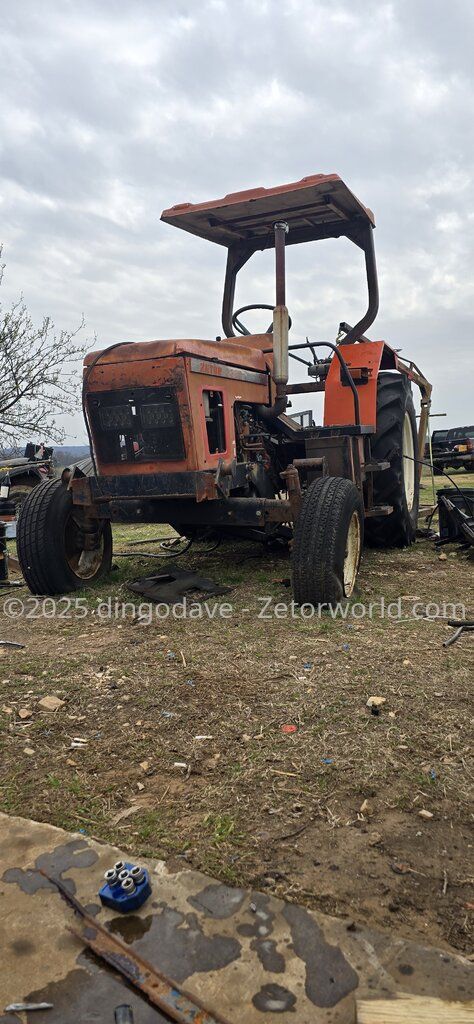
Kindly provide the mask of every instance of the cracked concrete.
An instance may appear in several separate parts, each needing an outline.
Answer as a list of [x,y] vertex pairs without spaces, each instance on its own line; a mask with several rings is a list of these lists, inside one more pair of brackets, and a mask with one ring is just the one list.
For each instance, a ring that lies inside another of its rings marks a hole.
[[92,914],[167,975],[181,983],[209,1009],[220,1013],[233,1024],[256,1024],[276,1018],[284,1024],[355,1024],[357,998],[386,998],[403,993],[467,1003],[474,995],[474,966],[461,957],[314,912],[266,894],[234,889],[191,870],[155,872],[151,862],[152,896],[136,914],[120,915],[101,907],[96,897],[106,869],[124,854],[120,850],[87,837],[69,834],[48,824],[0,815],[0,926],[3,969],[0,975],[0,1013],[9,1002],[28,1000],[53,1002],[54,1009],[27,1015],[3,1014],[1,1024],[23,1021],[39,1024],[84,1024],[112,1020],[114,1007],[121,1002],[131,1002],[138,1024],[165,1021],[165,1017],[134,992],[112,971],[102,966],[67,929],[75,916],[39,871],[40,867],[62,880]]

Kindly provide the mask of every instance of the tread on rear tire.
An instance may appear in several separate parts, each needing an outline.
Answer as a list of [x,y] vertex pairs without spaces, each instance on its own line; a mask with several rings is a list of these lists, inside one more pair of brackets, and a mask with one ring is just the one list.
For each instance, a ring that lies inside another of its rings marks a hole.
[[[372,457],[380,462],[390,460],[390,468],[374,474],[374,504],[394,506],[391,515],[367,518],[365,524],[365,535],[367,543],[374,547],[406,547],[414,542],[417,526],[419,499],[419,484],[418,467],[415,461],[403,459],[402,454],[404,449],[403,430],[406,417],[411,427],[414,460],[418,457],[417,433],[415,412],[410,384],[406,376],[395,371],[381,373],[378,378],[377,395],[377,413],[376,432],[371,445]],[[406,485],[409,475],[409,462],[414,472],[414,495],[408,502]]]

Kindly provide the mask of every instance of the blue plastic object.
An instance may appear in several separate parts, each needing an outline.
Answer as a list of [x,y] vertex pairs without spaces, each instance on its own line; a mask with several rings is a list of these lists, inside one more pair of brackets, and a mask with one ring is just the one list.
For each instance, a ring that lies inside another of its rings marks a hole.
[[[143,880],[137,884],[134,892],[130,894],[123,890],[122,885],[118,885],[111,887],[107,882],[102,886],[98,893],[101,903],[105,906],[122,913],[127,913],[136,910],[141,907],[151,894],[152,890],[147,869],[143,867],[144,876]],[[131,863],[125,862],[124,867],[129,871],[135,866]]]

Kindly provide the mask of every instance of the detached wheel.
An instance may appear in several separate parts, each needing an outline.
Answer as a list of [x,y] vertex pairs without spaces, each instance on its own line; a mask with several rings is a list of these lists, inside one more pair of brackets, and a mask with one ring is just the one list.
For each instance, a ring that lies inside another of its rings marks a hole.
[[330,477],[313,482],[304,493],[300,515],[295,525],[292,552],[292,580],[294,599],[300,604],[322,605],[335,603],[352,594],[357,576],[363,544],[364,518],[362,499],[355,485],[345,478]]
[[374,505],[392,505],[394,511],[388,516],[366,518],[365,533],[367,542],[375,547],[405,547],[414,542],[417,527],[419,498],[418,450],[416,420],[410,383],[405,375],[395,372],[384,372],[378,377],[376,433],[372,441],[371,451],[375,460],[384,461],[390,460],[390,468],[374,474]]
[[18,517],[23,505],[29,496],[34,486],[37,486],[36,482],[32,484],[17,484],[13,483],[10,488],[9,495],[9,500],[13,501],[15,505],[16,516]]
[[[87,525],[93,531],[86,533],[80,519],[80,512],[74,508],[70,491],[58,480],[48,480],[33,489],[21,509],[17,527],[17,546],[19,562],[27,585],[32,593],[51,595],[71,592],[96,581],[110,571],[112,557],[112,535],[110,522],[106,520],[89,521]],[[85,546],[85,536],[92,541],[92,547]]]

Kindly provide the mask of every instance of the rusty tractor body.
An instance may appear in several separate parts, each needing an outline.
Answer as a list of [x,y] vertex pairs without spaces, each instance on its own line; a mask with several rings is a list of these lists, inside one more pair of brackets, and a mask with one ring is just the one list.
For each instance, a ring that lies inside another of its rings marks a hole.
[[[228,248],[222,312],[224,337],[214,340],[188,339],[116,344],[85,357],[82,406],[91,445],[92,472],[88,475],[78,467],[58,482],[36,489],[21,516],[18,554],[28,583],[33,592],[57,593],[83,586],[109,569],[112,549],[111,521],[170,523],[182,535],[240,536],[267,542],[278,538],[292,542],[293,587],[296,601],[327,604],[352,594],[360,559],[364,533],[371,544],[399,547],[413,542],[416,526],[419,481],[431,388],[414,363],[404,361],[385,341],[370,341],[366,334],[378,311],[378,290],[373,238],[374,218],[336,174],[313,176],[288,185],[232,194],[211,203],[179,205],[163,212],[161,220]],[[290,320],[285,296],[285,257],[287,245],[342,236],[350,239],[364,253],[368,290],[367,311],[354,328],[342,322],[336,342],[289,343]],[[236,276],[255,251],[275,248],[276,303],[233,308]],[[324,424],[304,427],[287,413],[291,395],[324,392]],[[241,318],[247,309],[270,309],[272,322],[264,334],[250,334]],[[417,432],[410,382],[421,389],[421,419]],[[40,533],[40,515],[56,528],[54,544]],[[289,358],[307,377],[300,383],[289,383]]]

